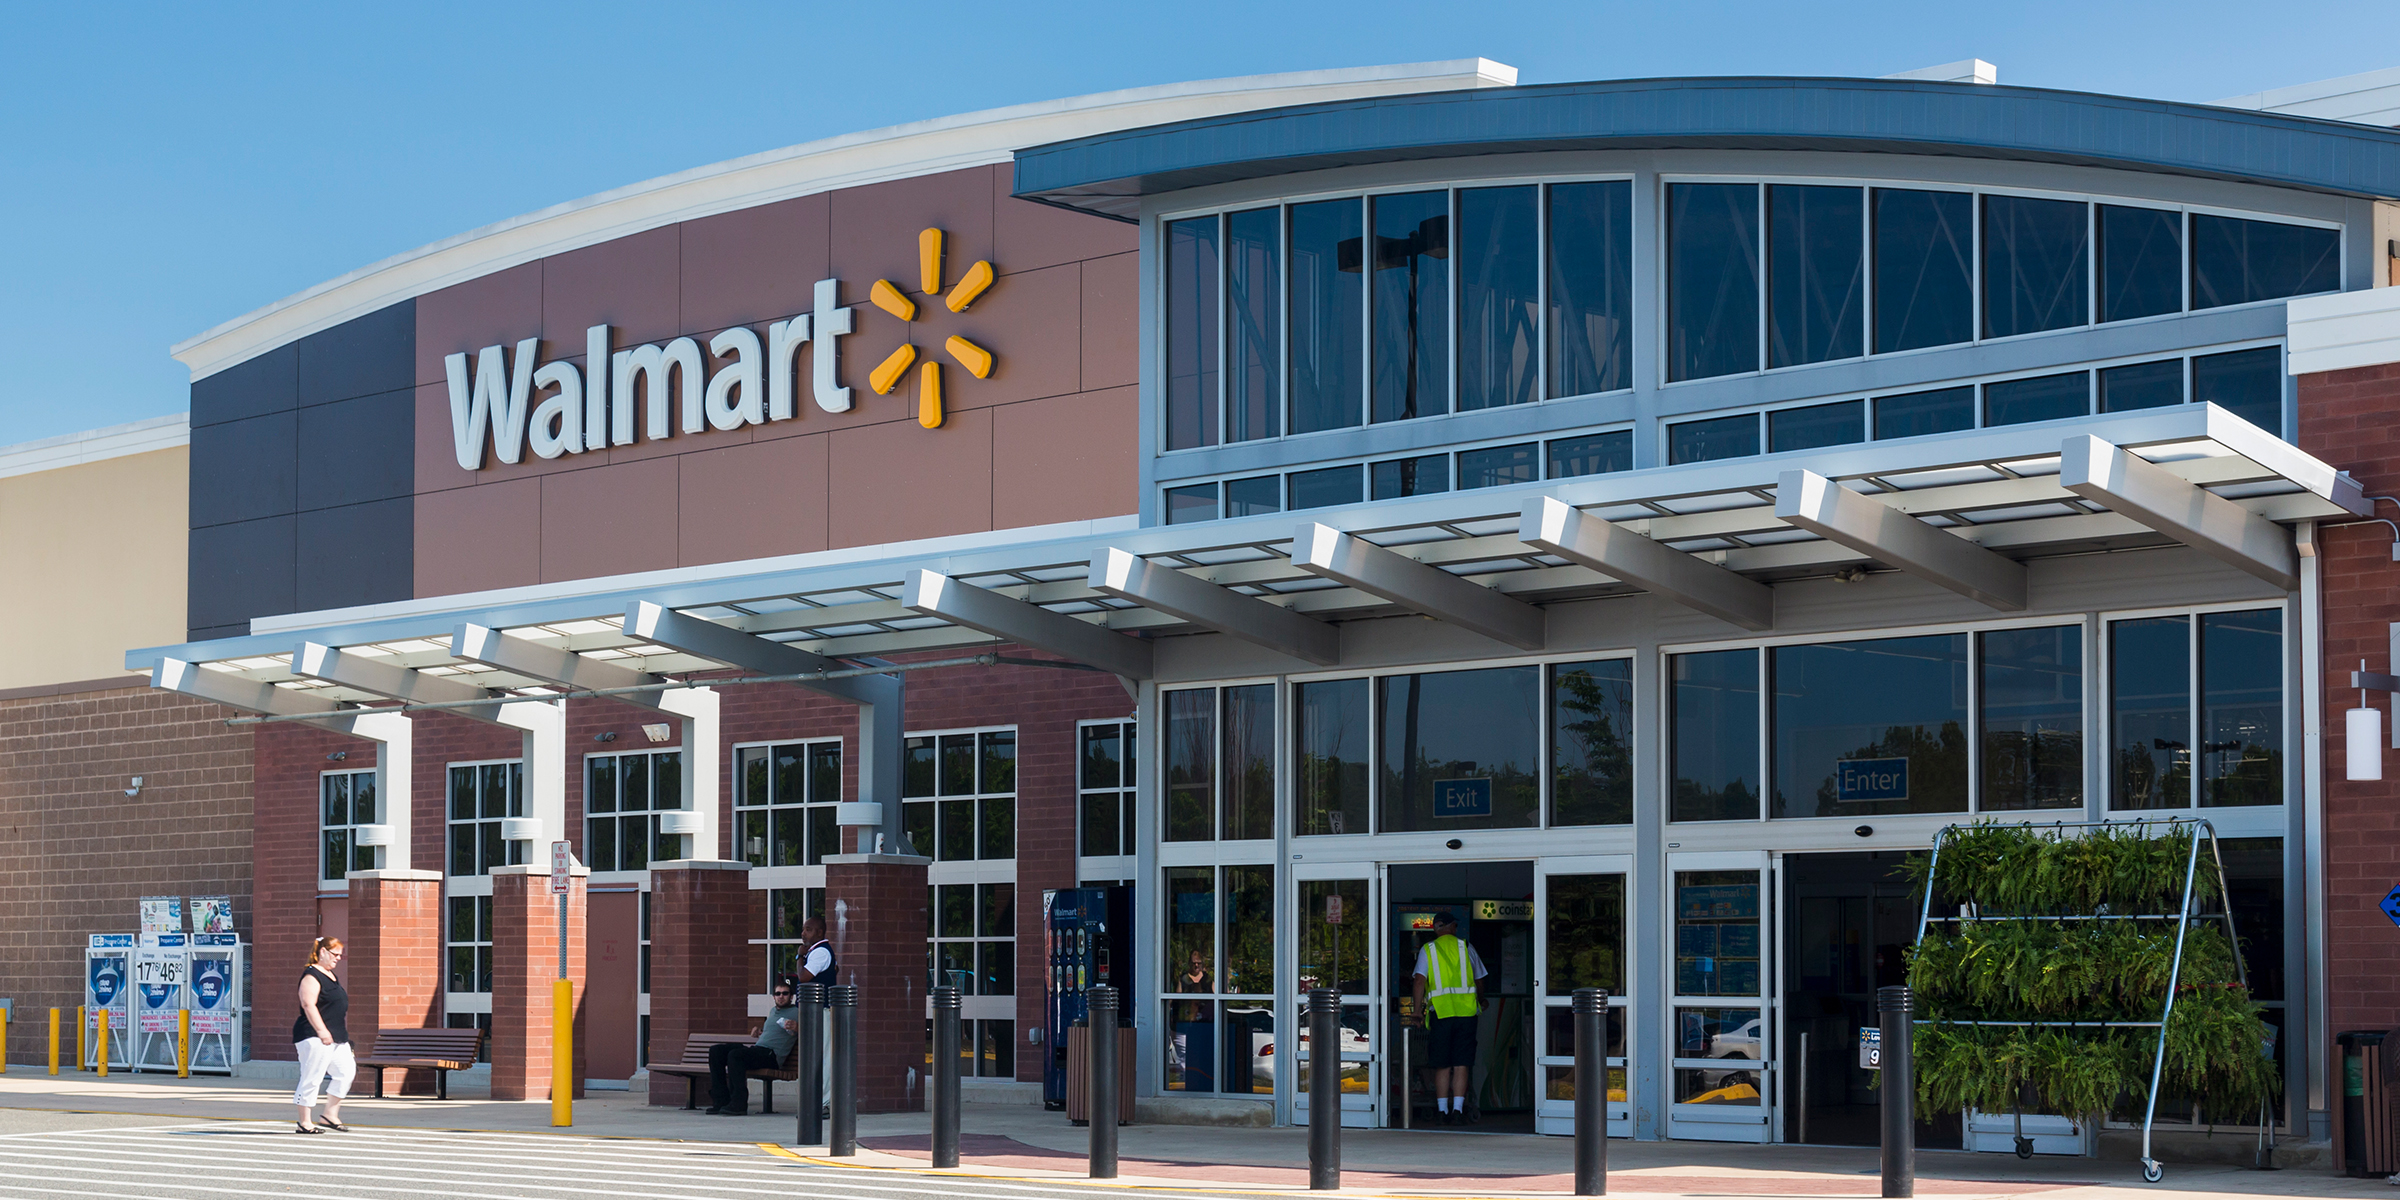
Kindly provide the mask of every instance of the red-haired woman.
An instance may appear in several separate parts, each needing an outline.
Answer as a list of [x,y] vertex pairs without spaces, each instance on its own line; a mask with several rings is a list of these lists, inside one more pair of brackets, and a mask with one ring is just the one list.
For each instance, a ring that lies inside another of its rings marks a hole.
[[[339,938],[319,937],[314,941],[298,991],[300,1011],[293,1033],[301,1071],[294,1098],[298,1111],[296,1133],[349,1132],[339,1118],[339,1107],[357,1070],[346,1022],[348,999],[342,984],[331,974],[344,953],[344,943]],[[324,1081],[324,1115],[321,1122],[315,1116],[320,1081]]]

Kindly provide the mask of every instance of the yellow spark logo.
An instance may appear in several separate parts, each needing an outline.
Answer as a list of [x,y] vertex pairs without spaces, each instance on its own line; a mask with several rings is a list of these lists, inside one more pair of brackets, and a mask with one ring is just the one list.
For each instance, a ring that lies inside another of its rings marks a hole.
[[[945,232],[930,227],[919,235],[920,280],[922,293],[929,298],[942,294]],[[937,428],[944,423],[940,363],[928,360],[919,365],[918,423],[927,429]],[[941,300],[952,313],[961,313],[994,283],[995,272],[989,261],[977,261]],[[920,355],[915,344],[902,344],[869,374],[869,384],[877,395],[889,394]],[[995,364],[992,353],[963,337],[953,335],[943,345],[950,358],[978,379],[988,378]],[[918,306],[902,289],[888,280],[878,279],[869,293],[873,304],[905,322],[914,322]]]

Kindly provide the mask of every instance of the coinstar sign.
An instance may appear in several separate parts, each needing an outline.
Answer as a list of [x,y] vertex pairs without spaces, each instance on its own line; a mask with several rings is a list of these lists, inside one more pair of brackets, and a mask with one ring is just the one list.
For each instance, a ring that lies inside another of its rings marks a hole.
[[83,1064],[87,1069],[99,1066],[98,1031],[102,1014],[107,1013],[110,1033],[107,1058],[112,1069],[131,1066],[127,1048],[134,1035],[131,1020],[133,935],[92,935],[87,951]]

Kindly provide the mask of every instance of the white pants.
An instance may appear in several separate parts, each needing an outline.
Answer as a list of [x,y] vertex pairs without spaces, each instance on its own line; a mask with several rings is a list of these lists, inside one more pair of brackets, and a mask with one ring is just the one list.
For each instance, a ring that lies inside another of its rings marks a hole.
[[344,1042],[328,1046],[318,1039],[312,1038],[295,1044],[298,1055],[300,1075],[295,1094],[295,1105],[313,1108],[318,1102],[320,1081],[325,1083],[324,1096],[337,1101],[345,1098],[357,1071],[352,1044]]

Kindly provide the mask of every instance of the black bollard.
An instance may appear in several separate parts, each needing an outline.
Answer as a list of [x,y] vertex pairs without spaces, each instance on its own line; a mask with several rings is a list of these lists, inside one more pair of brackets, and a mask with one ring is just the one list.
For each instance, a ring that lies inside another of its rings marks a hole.
[[798,1083],[796,1143],[801,1146],[823,1145],[822,1096],[824,1031],[823,1026],[825,985],[812,982],[800,985],[796,1002],[798,1006],[797,1046],[795,1056]]
[[956,1168],[959,1164],[959,1137],[960,1107],[959,1082],[961,993],[957,987],[942,986],[933,989],[931,1000],[934,1017],[934,1039],[930,1094],[932,1114],[931,1165],[935,1168]]
[[1910,989],[1904,986],[1881,987],[1877,992],[1881,1029],[1881,1136],[1882,1196],[1888,1198],[1913,1197],[1915,1176],[1914,1143],[1913,999]]
[[1114,1179],[1118,1173],[1118,1119],[1121,1105],[1118,1042],[1118,993],[1113,987],[1102,985],[1087,990],[1087,1049],[1086,1062],[1089,1073],[1086,1092],[1089,1139],[1089,1178]]
[[1574,1152],[1575,1196],[1601,1196],[1606,1194],[1607,1118],[1607,1067],[1606,1024],[1608,1013],[1608,994],[1605,989],[1583,988],[1572,992],[1574,1040]]
[[831,1128],[828,1156],[850,1157],[857,1154],[857,1122],[856,1051],[858,988],[853,985],[836,985],[829,988],[833,1022]]
[[1309,1153],[1311,1190],[1339,1190],[1341,1186],[1341,1123],[1340,991],[1321,988],[1309,992],[1310,1060],[1310,1120]]

